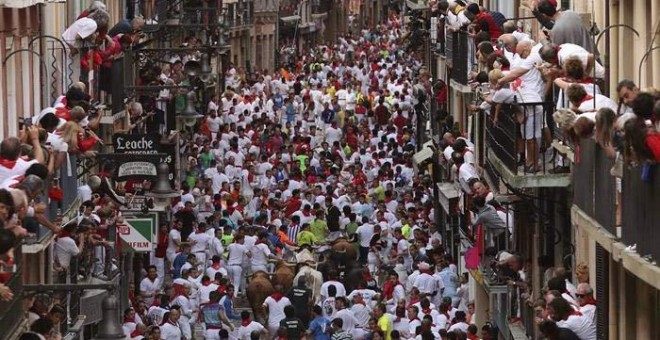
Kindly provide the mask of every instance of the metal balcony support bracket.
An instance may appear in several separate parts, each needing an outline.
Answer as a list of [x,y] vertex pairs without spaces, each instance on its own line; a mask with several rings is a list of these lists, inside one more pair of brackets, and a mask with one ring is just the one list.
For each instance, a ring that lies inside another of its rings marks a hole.
[[642,67],[644,63],[648,57],[651,53],[651,52],[655,50],[660,49],[660,44],[659,46],[651,47],[647,50],[641,59],[638,68],[638,86],[641,86],[642,72]]

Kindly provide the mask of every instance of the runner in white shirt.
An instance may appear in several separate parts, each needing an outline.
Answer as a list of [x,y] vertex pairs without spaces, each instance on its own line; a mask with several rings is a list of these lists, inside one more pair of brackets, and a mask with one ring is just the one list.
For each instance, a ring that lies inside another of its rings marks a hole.
[[200,286],[198,290],[199,294],[199,302],[200,304],[204,304],[209,303],[210,299],[210,293],[217,290],[219,286],[218,284],[217,284],[211,279],[207,276],[205,276],[202,280],[201,286]]
[[238,296],[240,290],[243,286],[243,281],[242,274],[243,270],[242,265],[244,256],[251,257],[251,253],[248,247],[244,245],[245,240],[244,236],[240,235],[235,238],[235,243],[230,244],[227,248],[229,252],[228,259],[228,272],[230,276],[231,281],[235,288],[235,296]]
[[177,222],[170,231],[168,235],[168,245],[166,251],[166,255],[171,267],[175,257],[181,245],[182,245],[181,238],[180,226],[178,225],[182,222]]
[[[211,263],[206,270],[205,274],[212,280],[215,280],[216,274],[219,273],[223,276],[222,277],[226,278],[228,277],[228,273],[227,269],[221,266],[221,259],[220,255],[214,255],[211,259]],[[217,240],[217,238],[214,239]]]
[[141,281],[139,286],[140,290],[140,295],[143,297],[146,304],[148,306],[152,305],[155,297],[160,291],[162,287],[162,282],[158,277],[157,270],[156,266],[152,265],[147,268],[147,276]]
[[259,236],[259,238],[255,244],[251,248],[252,257],[251,262],[251,267],[252,273],[257,271],[261,271],[268,272],[268,260],[272,258],[273,260],[278,258],[271,251],[267,243],[266,237],[266,233],[262,231]]
[[161,331],[161,340],[181,340],[183,335],[183,334],[179,325],[179,320],[181,314],[179,309],[172,308],[170,312],[168,320],[160,327]]
[[320,294],[322,298],[328,297],[328,287],[331,285],[335,286],[337,292],[336,296],[338,297],[342,296],[346,296],[346,291],[345,286],[340,282],[336,280],[338,275],[336,271],[333,270],[328,273],[328,281],[323,283],[320,289]]
[[267,335],[267,331],[264,326],[257,322],[250,319],[250,311],[241,311],[241,325],[238,329],[238,340],[250,340],[253,332],[261,333],[262,337]]
[[207,254],[212,238],[206,231],[206,223],[200,223],[197,228],[197,231],[189,235],[188,239],[192,244],[191,249],[191,253],[197,257],[198,264],[202,272],[206,271],[207,263]]
[[265,299],[263,306],[268,312],[268,330],[271,337],[275,336],[279,327],[280,321],[285,318],[284,307],[291,305],[290,301],[287,297],[282,294],[283,288],[281,285],[275,285],[275,293]]
[[[343,320],[343,324],[342,329],[346,331],[349,334],[354,334],[355,328],[359,322],[356,318],[352,311],[346,308],[348,303],[345,297],[338,297],[335,302],[336,310],[334,317],[336,318],[340,318]],[[363,331],[358,331],[359,335],[362,335]],[[358,337],[354,335],[354,337]]]

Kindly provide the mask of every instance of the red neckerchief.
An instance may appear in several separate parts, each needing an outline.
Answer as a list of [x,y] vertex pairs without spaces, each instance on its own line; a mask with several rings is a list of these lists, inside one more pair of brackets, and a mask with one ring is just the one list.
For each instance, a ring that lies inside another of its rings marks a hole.
[[123,323],[124,322],[125,323],[136,323],[135,318],[131,318],[127,316],[126,317],[125,315]]
[[214,270],[219,270],[220,268],[220,263],[218,262],[216,263],[212,263],[211,268],[216,269]]
[[590,95],[586,95],[579,103],[578,106],[579,106],[583,103],[594,98],[594,97]]
[[430,307],[428,308],[422,308],[422,310],[423,314],[427,314],[427,315],[431,313],[432,311]]
[[210,279],[208,280],[206,280],[202,281],[202,285],[206,287],[208,287],[210,285],[211,281]]
[[[584,315],[580,312],[576,310],[573,310],[569,315],[569,317],[573,315],[577,316],[581,316]],[[568,318],[567,316],[566,320]]]
[[131,338],[135,338],[135,337],[144,335],[144,331],[140,330],[136,328],[137,329],[133,331],[130,335]]
[[15,166],[17,162],[16,160],[10,160],[2,158],[0,158],[0,166],[2,166],[9,169],[13,169]]
[[594,83],[594,79],[589,77],[581,79],[578,80],[575,80],[575,83],[582,84],[592,84]]
[[241,326],[245,327],[249,326],[249,325],[251,322],[252,321],[248,318],[241,321]]
[[588,297],[590,298],[587,298],[584,304],[585,305],[593,305],[595,306],[597,302],[593,297]]
[[283,294],[279,292],[276,292],[272,294],[271,297],[272,298],[277,302],[279,302],[284,296]]

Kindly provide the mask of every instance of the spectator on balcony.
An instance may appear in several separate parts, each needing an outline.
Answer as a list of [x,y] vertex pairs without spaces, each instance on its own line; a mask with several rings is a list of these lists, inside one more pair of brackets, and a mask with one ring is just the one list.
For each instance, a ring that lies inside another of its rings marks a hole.
[[593,95],[589,95],[585,87],[580,84],[570,84],[566,90],[566,96],[571,106],[570,108],[580,114],[579,117],[585,117],[591,120],[595,123],[596,112],[602,108],[608,108],[614,111],[618,109],[617,104],[609,98],[603,95],[597,94]]
[[539,53],[544,62],[550,64],[550,67],[546,67],[544,71],[547,77],[554,79],[557,75],[561,73],[561,69],[569,58],[574,57],[578,58],[584,66],[585,74],[592,75],[597,79],[603,79],[605,75],[605,69],[597,60],[595,56],[580,45],[569,43],[558,44],[552,43],[547,43],[540,49]]
[[24,130],[28,139],[32,146],[32,153],[35,159],[29,160],[28,158],[21,155],[21,143],[19,139],[14,137],[7,138],[0,143],[0,183],[13,176],[19,176],[24,175],[25,171],[33,164],[38,163],[44,164],[45,156],[39,138],[39,129],[36,127],[31,127]]
[[491,13],[481,10],[478,4],[474,3],[470,3],[466,9],[465,16],[470,20],[472,24],[476,26],[476,32],[483,31],[488,32],[491,40],[495,40],[501,36],[502,32],[501,26],[497,24]]
[[[5,273],[4,268],[12,266],[14,259],[14,254],[13,252],[18,243],[17,236],[11,231],[4,228],[0,222],[0,301],[11,301],[14,295],[12,291],[9,287],[4,285],[7,281],[7,275],[12,273]],[[0,219],[2,222],[5,219]]]
[[577,311],[564,299],[553,299],[548,305],[547,310],[551,319],[557,322],[557,326],[570,329],[582,340],[593,340],[597,339],[596,334],[596,327],[590,318]]
[[472,191],[471,187],[474,183],[480,179],[479,173],[475,167],[471,164],[465,163],[463,154],[456,151],[452,153],[452,159],[454,166],[454,171],[456,171],[456,178],[458,181],[462,190],[467,194],[471,195]]
[[[55,240],[54,253],[55,260],[54,263],[56,271],[63,274],[68,272],[70,268],[71,259],[79,254],[85,249],[84,234],[76,234],[77,223],[71,222],[64,226]],[[77,242],[73,239],[76,238]]]
[[594,324],[596,324],[596,300],[594,299],[593,290],[588,283],[580,283],[577,287],[576,297],[579,306],[579,310],[582,314],[591,319]]
[[[507,20],[502,26],[503,34],[510,34],[519,42],[528,41],[532,41],[531,36],[527,33],[523,32],[521,28],[519,28],[517,23],[513,20]],[[517,46],[513,46],[514,50]]]
[[555,78],[554,82],[560,89],[557,99],[557,108],[568,107],[564,95],[564,91],[572,84],[578,84],[584,87],[585,91],[590,95],[601,94],[598,86],[594,85],[594,79],[585,73],[584,66],[578,57],[569,57],[562,67],[565,75],[564,77]]
[[[495,104],[507,104],[517,103],[522,105],[514,105],[512,109],[515,119],[520,125],[520,134],[525,143],[525,149],[524,158],[526,159],[525,172],[535,172],[539,171],[539,144],[541,137],[544,124],[543,107],[537,104],[542,103],[542,98],[536,91],[527,91],[503,87],[498,90],[486,99]],[[495,83],[499,84],[500,80],[504,77],[500,70],[494,70],[489,73],[489,80],[491,84]],[[494,125],[499,122],[499,110],[501,105],[495,107],[495,112],[492,116]]]
[[578,13],[570,10],[559,10],[557,0],[525,0],[522,5],[530,8],[541,24],[550,30],[550,38],[553,43],[560,45],[566,43],[570,43],[585,47],[592,54],[599,55],[597,48],[590,30],[586,27],[582,18]]
[[139,33],[143,30],[145,23],[144,18],[138,16],[131,20],[127,19],[122,19],[109,30],[108,35],[113,38],[119,34],[130,35],[135,35]]
[[556,291],[560,293],[561,298],[567,301],[572,305],[577,307],[577,303],[574,297],[568,292],[567,287],[567,281],[565,277],[560,275],[560,276],[554,275],[556,276],[548,280],[547,286],[548,290],[552,291]]
[[653,130],[658,131],[659,127],[660,117],[658,117],[658,113],[656,112],[657,104],[660,100],[660,93],[655,92],[641,92],[636,95],[634,100],[630,104],[631,108],[635,115],[641,119],[643,119],[647,126]]
[[497,84],[494,88],[499,88],[506,84],[511,84],[512,89],[528,92],[537,93],[543,98],[545,93],[545,82],[537,66],[543,63],[539,53],[543,44],[536,44],[530,40],[518,42],[516,46],[515,51],[518,57],[511,60],[511,71],[503,77],[497,80]]
[[637,86],[632,80],[625,79],[618,82],[616,89],[617,93],[617,97],[619,98],[619,103],[624,105],[624,107],[620,107],[619,111],[614,111],[620,114],[624,114],[633,111],[630,107],[632,102],[635,100],[640,91],[640,90]]
[[549,340],[580,340],[580,339],[575,332],[568,328],[563,327],[559,327],[554,321],[548,320],[542,320],[539,325],[539,330],[544,337]]
[[90,18],[85,17],[77,20],[67,28],[62,35],[62,40],[69,46],[71,55],[76,55],[79,49],[87,43],[91,44],[95,40],[98,27],[97,22]]
[[501,219],[496,210],[492,205],[486,204],[485,197],[481,196],[477,196],[473,198],[473,209],[477,216],[472,225],[473,230],[476,230],[476,226],[482,225],[486,239],[486,247],[496,247],[497,250],[503,250],[505,242],[501,237],[507,229],[505,222]]
[[624,160],[628,163],[635,161],[640,163],[646,161],[660,162],[660,133],[649,129],[646,123],[639,117],[628,119],[624,125],[625,148],[624,146]]
[[446,12],[447,18],[447,23],[452,30],[457,30],[469,24],[471,20],[467,18],[466,13],[466,5],[464,1],[460,0],[456,1],[452,1],[448,2],[448,9],[450,9]]

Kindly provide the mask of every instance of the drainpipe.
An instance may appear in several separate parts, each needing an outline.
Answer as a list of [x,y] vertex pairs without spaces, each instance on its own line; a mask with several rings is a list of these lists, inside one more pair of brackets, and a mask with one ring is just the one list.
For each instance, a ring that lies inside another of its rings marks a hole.
[[82,11],[82,5],[81,0],[71,0],[67,1],[67,16],[68,22],[67,26],[74,22],[78,16]]

